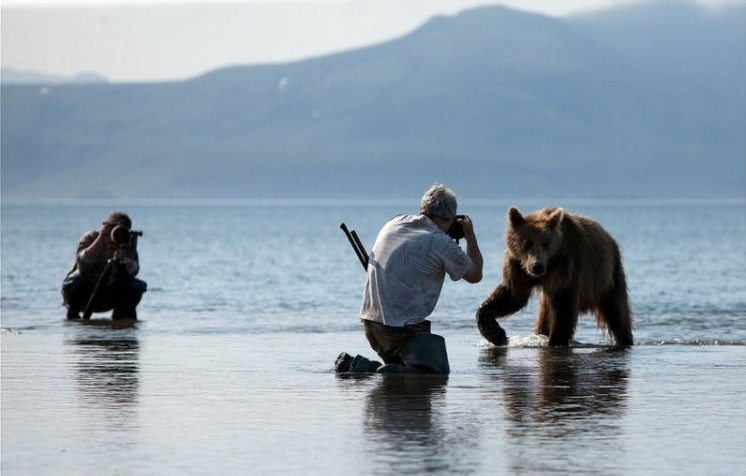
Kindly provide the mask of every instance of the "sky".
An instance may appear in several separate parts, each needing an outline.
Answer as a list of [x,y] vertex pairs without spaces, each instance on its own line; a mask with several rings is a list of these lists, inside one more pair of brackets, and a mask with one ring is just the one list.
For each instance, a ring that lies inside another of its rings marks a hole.
[[434,15],[452,15],[469,8],[485,5],[501,5],[530,12],[559,16],[617,5],[635,3],[642,0],[313,0],[254,0],[232,1],[140,0],[118,1],[94,0],[3,0],[0,4],[0,61],[4,67],[70,77],[82,73],[95,72],[114,82],[166,81],[187,79],[221,67],[286,62],[358,48],[395,38],[411,32]]

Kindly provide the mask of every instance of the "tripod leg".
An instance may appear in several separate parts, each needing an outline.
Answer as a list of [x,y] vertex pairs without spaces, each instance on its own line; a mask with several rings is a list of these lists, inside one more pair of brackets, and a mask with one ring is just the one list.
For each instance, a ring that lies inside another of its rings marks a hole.
[[82,319],[85,320],[89,320],[91,316],[93,311],[92,307],[93,303],[104,280],[108,278],[108,275],[113,264],[114,260],[109,260],[106,265],[99,278],[88,301],[84,311]]

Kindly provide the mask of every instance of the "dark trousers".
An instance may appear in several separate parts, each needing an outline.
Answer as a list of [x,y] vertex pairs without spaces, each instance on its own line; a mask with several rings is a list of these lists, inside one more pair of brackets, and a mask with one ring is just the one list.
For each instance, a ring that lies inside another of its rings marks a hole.
[[426,320],[420,323],[413,325],[401,327],[394,327],[368,320],[362,320],[364,329],[365,335],[372,348],[381,358],[386,364],[393,363],[404,364],[400,354],[405,344],[413,337],[417,335],[431,333],[431,322]]
[[[146,282],[130,276],[122,269],[115,269],[110,279],[105,279],[106,283],[101,284],[91,305],[91,312],[106,312],[112,310],[112,319],[116,320],[125,319],[136,319],[136,308],[147,288]],[[76,270],[68,275],[63,282],[61,291],[63,297],[64,305],[68,307],[68,317],[73,318],[85,309],[96,285],[96,281],[87,278]]]
[[[444,339],[440,336],[430,333],[431,323],[426,320],[418,324],[401,327],[394,327],[367,320],[362,320],[366,337],[374,351],[381,357],[385,364],[394,364],[393,367],[400,366],[425,372],[446,374],[450,371]],[[405,372],[405,369],[399,369],[395,372]]]

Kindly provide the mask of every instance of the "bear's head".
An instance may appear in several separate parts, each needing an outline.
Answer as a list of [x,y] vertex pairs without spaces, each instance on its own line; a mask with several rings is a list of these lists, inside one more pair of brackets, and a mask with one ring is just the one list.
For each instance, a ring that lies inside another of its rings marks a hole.
[[507,253],[513,258],[520,261],[522,267],[529,276],[538,277],[544,275],[547,271],[549,261],[555,255],[561,244],[562,234],[560,225],[564,216],[564,211],[560,208],[545,208],[524,216],[516,207],[511,207],[507,216],[508,225],[506,233]]

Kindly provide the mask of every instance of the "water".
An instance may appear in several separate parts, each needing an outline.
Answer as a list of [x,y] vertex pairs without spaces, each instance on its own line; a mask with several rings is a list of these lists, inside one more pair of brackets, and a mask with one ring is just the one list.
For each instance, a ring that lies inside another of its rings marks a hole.
[[[398,377],[341,378],[329,371],[340,350],[372,356],[356,318],[364,279],[362,269],[338,224],[346,222],[369,248],[381,224],[394,213],[413,211],[417,204],[402,202],[255,202],[2,205],[2,473],[15,474],[441,474],[746,474],[746,205],[742,202],[574,202],[561,205],[599,220],[621,243],[634,312],[636,347],[616,351],[589,315],[582,317],[573,349],[550,349],[531,332],[537,303],[504,322],[512,345],[499,350],[483,342],[475,328],[474,309],[500,280],[505,212],[513,204],[527,212],[545,203],[462,202],[461,210],[473,217],[486,265],[484,281],[476,285],[447,282],[432,319],[434,331],[446,337],[452,372],[448,378]],[[135,326],[115,327],[101,314],[89,325],[65,322],[58,286],[72,261],[76,239],[116,208],[124,208],[146,235],[140,240],[141,276],[150,286],[139,308],[141,320]]]

